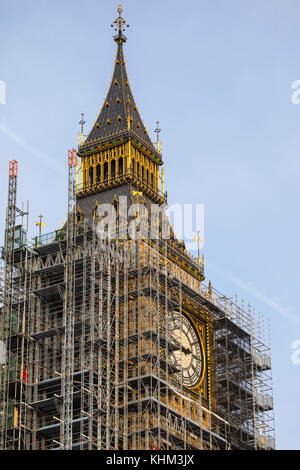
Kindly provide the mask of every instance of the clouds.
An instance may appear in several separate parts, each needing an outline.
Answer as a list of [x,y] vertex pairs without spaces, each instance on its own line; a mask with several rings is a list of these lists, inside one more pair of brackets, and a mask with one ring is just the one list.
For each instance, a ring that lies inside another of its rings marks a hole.
[[31,145],[21,137],[14,133],[2,120],[0,123],[0,132],[10,139],[16,144],[24,150],[33,157],[43,163],[43,165],[60,174],[64,174],[63,167],[60,165],[52,158],[39,149]]
[[208,268],[234,284],[249,294],[253,297],[259,300],[278,313],[283,317],[290,320],[290,321],[300,327],[300,319],[287,307],[282,306],[279,299],[274,297],[270,298],[264,294],[259,291],[256,286],[249,282],[246,282],[234,276],[227,273],[213,265],[207,264]]

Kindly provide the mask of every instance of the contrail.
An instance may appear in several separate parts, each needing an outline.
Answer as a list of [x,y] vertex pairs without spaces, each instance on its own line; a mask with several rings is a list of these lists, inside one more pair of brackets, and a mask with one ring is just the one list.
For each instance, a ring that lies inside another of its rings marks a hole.
[[213,271],[219,274],[224,278],[232,282],[247,292],[252,296],[255,297],[276,311],[282,316],[286,318],[300,326],[300,319],[295,316],[294,314],[289,312],[287,308],[285,308],[275,299],[271,299],[266,296],[257,290],[249,284],[235,277],[224,272],[215,266],[207,263],[207,267]]
[[29,153],[41,161],[53,170],[60,174],[64,174],[63,168],[55,162],[55,160],[48,156],[38,149],[33,147],[12,131],[2,122],[0,122],[0,131],[15,142],[21,147]]

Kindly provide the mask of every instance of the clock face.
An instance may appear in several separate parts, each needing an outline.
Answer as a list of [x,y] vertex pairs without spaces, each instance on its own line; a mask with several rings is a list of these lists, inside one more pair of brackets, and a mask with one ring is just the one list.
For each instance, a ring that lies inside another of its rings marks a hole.
[[172,349],[169,356],[170,362],[178,371],[176,375],[177,380],[182,383],[183,386],[190,388],[196,387],[201,380],[203,369],[203,353],[201,343],[197,333],[192,323],[183,315],[177,312],[173,312],[167,315],[167,331]]

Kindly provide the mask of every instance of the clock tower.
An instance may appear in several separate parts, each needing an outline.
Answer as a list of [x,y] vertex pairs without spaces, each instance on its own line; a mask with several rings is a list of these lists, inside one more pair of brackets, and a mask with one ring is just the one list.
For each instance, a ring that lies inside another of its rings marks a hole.
[[[82,135],[78,150],[69,151],[68,217],[65,226],[49,234],[40,234],[29,248],[24,226],[16,226],[16,162],[11,162],[4,254],[3,303],[0,318],[1,376],[0,449],[28,450],[185,450],[274,449],[272,382],[270,351],[261,338],[262,325],[256,330],[252,311],[216,291],[210,283],[205,284],[204,261],[190,255],[169,224],[165,235],[163,228],[167,196],[164,186],[163,160],[159,141],[153,144],[143,123],[129,84],[124,54],[126,24],[120,7],[114,24],[117,49],[112,80],[102,108],[86,139]],[[99,231],[108,208],[115,216],[116,230]],[[159,209],[158,217],[149,219],[153,205]],[[139,225],[133,233],[129,229],[138,216]],[[77,154],[81,164],[81,183],[78,178]]]
[[130,202],[139,200],[133,196],[142,192],[144,201],[155,203],[161,205],[166,204],[166,195],[164,191],[162,180],[162,170],[163,163],[159,145],[155,146],[152,142],[141,117],[131,89],[127,73],[123,47],[127,40],[124,33],[127,23],[121,15],[123,9],[119,8],[119,16],[113,24],[117,33],[114,38],[117,48],[113,74],[110,86],[102,108],[86,140],[82,140],[77,153],[81,159],[81,183],[77,196],[79,213],[90,219],[95,208],[102,203],[108,203],[118,200],[120,196],[126,196]]
[[[98,352],[98,362],[102,364],[102,404],[101,447],[109,449],[206,449],[263,448],[262,441],[256,436],[255,423],[263,420],[265,409],[260,408],[255,401],[254,382],[261,384],[254,357],[248,352],[254,349],[247,313],[214,290],[211,285],[204,286],[204,261],[194,259],[186,250],[183,242],[178,240],[170,226],[170,238],[161,237],[161,221],[159,221],[158,239],[148,236],[135,239],[117,233],[115,237],[102,241],[101,250],[98,240],[90,241],[101,269],[94,295],[100,304],[99,328],[102,345]],[[119,7],[119,15],[113,24],[117,49],[112,79],[103,106],[86,140],[82,139],[78,152],[81,162],[81,183],[77,192],[77,223],[98,224],[97,211],[104,204],[113,204],[118,214],[121,198],[126,197],[126,211],[133,203],[142,203],[150,213],[152,204],[158,205],[163,213],[167,203],[167,195],[164,188],[163,160],[158,136],[157,146],[151,141],[132,93],[127,73],[124,52],[126,22]],[[144,222],[146,231],[150,224],[147,218]],[[129,222],[126,217],[125,232]]]
[[[126,290],[118,298],[118,319],[111,319],[115,329],[111,331],[109,340],[118,349],[121,362],[115,363],[117,357],[112,355],[109,369],[118,370],[115,380],[131,384],[126,391],[120,386],[114,391],[122,398],[125,409],[114,411],[107,424],[118,421],[120,427],[116,434],[122,433],[128,428],[126,440],[118,440],[118,445],[123,449],[197,447],[197,433],[187,432],[188,420],[207,420],[205,410],[211,406],[212,362],[210,338],[211,332],[207,315],[183,289],[184,282],[187,289],[199,289],[204,277],[204,267],[188,254],[183,243],[178,241],[170,228],[170,239],[117,240],[118,249],[135,267],[135,275],[131,274],[127,285],[122,283],[118,287]],[[127,197],[127,208],[134,203],[143,203],[150,213],[151,205],[158,204],[163,212],[167,202],[163,179],[163,160],[158,141],[157,146],[151,141],[130,88],[123,47],[127,40],[124,34],[127,23],[122,16],[122,9],[118,8],[119,16],[113,24],[117,33],[114,38],[117,48],[112,80],[102,108],[86,140],[82,140],[77,153],[81,159],[81,182],[77,194],[77,219],[97,224],[97,209],[103,204],[111,203],[118,208],[121,197]],[[117,268],[123,270],[119,278],[126,279],[124,264]],[[173,435],[169,428],[171,423],[178,428]],[[109,433],[109,448],[112,437]],[[120,339],[115,336],[119,330]]]

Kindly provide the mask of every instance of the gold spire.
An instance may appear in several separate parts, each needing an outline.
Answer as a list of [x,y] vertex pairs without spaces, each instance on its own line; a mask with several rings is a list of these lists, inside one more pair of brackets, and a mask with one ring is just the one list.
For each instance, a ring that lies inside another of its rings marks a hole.
[[39,222],[36,222],[36,226],[39,226],[39,235],[40,239],[42,235],[42,227],[45,227],[46,224],[43,222],[42,221],[44,217],[42,214],[42,212],[39,217]]
[[129,26],[122,16],[123,9],[121,4],[119,4],[118,11],[119,16],[118,17],[113,23],[110,27],[113,27],[118,34],[114,36],[114,39],[117,44],[121,44],[121,45],[127,41],[127,39],[123,33],[125,30],[125,25],[126,25],[128,29]]
[[197,243],[198,247],[198,263],[199,267],[201,267],[201,263],[200,252],[201,243],[203,240],[204,239],[200,238],[200,232],[198,229],[197,234],[199,236],[195,237],[194,236],[194,241]]

